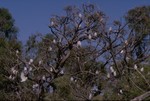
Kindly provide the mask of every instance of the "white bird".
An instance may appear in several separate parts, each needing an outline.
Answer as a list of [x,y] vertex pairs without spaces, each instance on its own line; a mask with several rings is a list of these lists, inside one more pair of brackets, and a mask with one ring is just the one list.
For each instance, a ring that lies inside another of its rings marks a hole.
[[15,70],[13,66],[11,69],[12,72]]
[[113,75],[116,76],[116,71],[115,72],[114,70]]
[[33,61],[33,59],[30,59],[31,64]]
[[52,51],[52,47],[50,46],[48,49],[48,51]]
[[42,80],[46,80],[45,74],[44,76],[43,74]]
[[40,84],[35,84],[31,87],[34,89],[40,86],[38,85]]
[[125,41],[125,45],[128,45],[128,41],[126,39]]
[[11,70],[13,74],[17,74],[19,72],[13,68],[15,67],[11,68]]
[[113,31],[112,30],[112,27],[109,27],[109,32]]
[[64,74],[64,69],[61,69],[60,74]]
[[20,51],[16,50],[16,54],[20,53],[18,52]]
[[74,78],[72,77],[71,76],[70,81],[74,81]]
[[135,63],[134,68],[136,71],[137,69],[137,65]]
[[9,78],[10,80],[14,80],[16,78],[14,76],[10,75]]
[[51,73],[53,70],[53,68],[51,66],[50,69]]
[[12,79],[12,75],[11,76],[10,74],[9,79]]
[[122,94],[123,94],[123,92],[121,88],[119,92]]
[[121,54],[124,53],[124,50],[121,50],[120,54],[121,52]]
[[140,70],[142,73],[144,70],[143,66]]
[[110,73],[107,73],[107,78],[110,78]]
[[24,70],[22,71],[27,73],[27,69],[28,71],[27,67],[25,67],[22,69]]
[[111,72],[114,72],[114,70],[112,66],[110,68]]
[[53,43],[56,44],[56,40],[54,39],[53,38]]
[[25,82],[27,79],[27,78],[23,72],[21,72],[21,82]]
[[92,38],[92,37],[89,33],[88,38],[90,41]]
[[29,66],[32,62],[33,64],[33,59],[30,59],[29,62]]
[[53,20],[52,22],[51,20],[51,26],[55,25],[54,24]]
[[24,71],[27,71],[27,67],[24,67]]
[[89,98],[91,101],[92,97],[92,93],[89,94]]
[[82,18],[82,14],[80,13],[79,12],[79,17]]
[[77,82],[77,79],[75,79],[74,82]]
[[95,73],[98,74],[99,74],[99,71],[97,69]]
[[83,26],[80,24],[79,27],[80,28]]
[[97,36],[97,32],[95,32],[94,34],[95,38]]
[[42,60],[40,60],[39,63],[40,66],[42,64]]
[[78,47],[81,47],[81,41],[78,41],[77,44]]

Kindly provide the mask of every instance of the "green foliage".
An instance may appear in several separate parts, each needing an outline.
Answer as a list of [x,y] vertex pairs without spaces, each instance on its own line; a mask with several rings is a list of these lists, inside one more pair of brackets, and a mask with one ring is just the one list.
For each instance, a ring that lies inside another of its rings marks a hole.
[[57,89],[56,93],[58,93],[60,98],[63,99],[71,99],[69,98],[71,94],[71,88],[69,86],[69,77],[67,76],[63,76],[58,78],[54,81],[54,82],[56,86],[56,88],[60,88],[58,89]]
[[145,40],[148,36],[149,39],[150,33],[149,35],[150,29],[150,6],[143,6],[141,7],[137,7],[128,11],[127,15],[125,17],[126,20],[130,29],[134,29],[132,30],[136,32],[135,33],[137,43],[136,43],[138,47],[136,48],[137,54],[138,57],[142,57],[143,48],[145,48],[145,43],[146,45],[148,40],[145,41],[144,38]]
[[126,18],[127,22],[129,23],[129,27],[134,29],[134,31],[140,34],[148,34],[150,30],[150,6],[143,6],[141,7],[137,7],[128,11],[128,13],[125,18]]
[[12,16],[7,9],[3,8],[0,8],[0,35],[3,36],[5,37],[3,38],[8,38],[9,40],[12,39],[16,38],[17,29],[14,25],[14,18],[13,20]]
[[[146,47],[147,42],[149,45],[150,27],[150,6],[143,6],[139,7],[136,7],[128,11],[128,12],[125,17],[126,22],[128,23],[129,29],[130,29],[135,33],[131,35],[133,35],[136,36],[134,40],[137,42],[135,43],[136,45],[135,47],[136,55],[138,58],[142,58],[143,56],[144,50],[147,46]],[[149,39],[147,40],[144,39]]]
[[[44,36],[38,33],[34,35],[30,36],[25,47],[25,54],[23,54],[21,44],[18,40],[8,40],[11,36],[12,32],[14,34],[16,29],[14,26],[14,21],[7,9],[0,9],[0,31],[4,33],[5,37],[0,39],[0,100],[10,100],[10,98],[14,100],[44,100],[48,101],[55,100],[120,100],[129,100],[146,92],[150,90],[150,78],[149,80],[150,72],[150,65],[144,65],[144,62],[147,62],[145,58],[143,59],[144,55],[144,51],[141,52],[140,46],[137,42],[143,40],[137,36],[141,35],[143,39],[149,31],[150,23],[149,19],[149,15],[150,7],[138,7],[129,11],[126,17],[126,20],[129,25],[129,29],[133,28],[135,36],[132,36],[133,40],[125,40],[127,36],[119,30],[126,30],[119,21],[114,21],[115,28],[118,27],[118,31],[111,30],[107,31],[106,28],[106,17],[103,12],[97,11],[94,5],[84,5],[81,11],[75,7],[70,7],[70,6],[66,8],[66,16],[56,16],[51,19],[53,23],[49,26],[52,32]],[[19,75],[24,72],[24,76],[29,78],[25,81],[20,83],[21,76]],[[135,57],[136,51],[143,53],[143,57]],[[19,71],[15,74],[12,73],[12,67]],[[49,92],[48,86],[53,88],[53,92]],[[15,75],[15,79],[10,79],[9,76],[13,76]],[[111,71],[110,66],[114,68],[113,72]],[[82,42],[82,45],[78,45],[78,42]],[[34,90],[35,83],[37,88]],[[90,34],[92,38],[88,38]],[[137,64],[137,68],[135,68],[135,64]],[[80,11],[82,15],[79,16]],[[116,75],[113,74],[115,70]],[[91,93],[92,97],[89,98]],[[96,36],[94,32],[97,32]],[[141,68],[145,68],[142,71]],[[123,51],[122,53],[119,51]]]
[[[17,100],[18,98],[14,97],[17,95],[15,93],[17,81],[18,78],[15,79],[15,81],[11,81],[9,78],[9,77],[11,74],[11,68],[14,67],[18,67],[17,65],[18,63],[16,54],[17,54],[19,58],[21,54],[21,42],[20,42],[16,39],[16,35],[17,29],[14,25],[14,21],[11,15],[8,10],[4,8],[0,8],[0,94],[1,92],[0,100],[10,100],[11,97],[13,100]],[[16,53],[16,51],[20,52],[18,53]]]

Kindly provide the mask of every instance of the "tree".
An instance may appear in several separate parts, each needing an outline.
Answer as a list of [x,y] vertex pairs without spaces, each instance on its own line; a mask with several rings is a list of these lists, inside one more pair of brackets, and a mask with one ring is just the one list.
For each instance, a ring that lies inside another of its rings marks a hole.
[[129,23],[120,23],[119,21],[115,21],[111,28],[107,26],[107,21],[108,17],[101,11],[97,9],[94,5],[90,4],[83,4],[81,9],[74,6],[69,6],[65,8],[66,15],[61,16],[55,15],[50,19],[50,23],[49,27],[51,32],[44,36],[38,33],[30,37],[27,43],[25,53],[21,57],[16,54],[17,59],[19,68],[14,69],[18,71],[18,75],[15,75],[12,81],[18,84],[12,89],[17,89],[14,93],[16,94],[15,99],[20,100],[85,100],[124,100],[122,99],[128,100],[148,91],[150,90],[149,75],[148,73],[149,69],[149,63],[146,68],[145,64],[150,55],[149,52],[149,47],[144,50],[142,57],[136,56],[136,47],[138,47],[135,34],[132,30],[128,28]]
[[143,6],[141,7],[137,7],[128,11],[127,15],[125,16],[126,20],[129,24],[128,23],[129,27],[129,28],[133,29],[136,33],[143,34],[144,34],[148,35],[150,30],[150,23],[149,25],[150,21],[150,18],[149,20],[150,16],[149,13],[150,15],[150,6]]
[[21,44],[17,39],[17,34],[16,36],[17,29],[14,25],[14,21],[11,15],[8,10],[4,8],[0,8],[0,96],[1,94],[0,99],[3,100],[10,99],[10,95],[12,98],[15,94],[13,92],[16,85],[17,84],[16,81],[12,81],[13,78],[14,80],[14,75],[17,75],[17,72],[13,70],[15,70],[19,65],[19,61],[18,63],[16,55],[20,56],[22,54],[18,52],[21,52]]
[[[150,32],[149,34],[150,30],[150,6],[144,6],[140,7],[137,7],[133,9],[129,10],[125,17],[126,20],[130,29],[132,29],[133,32],[134,30],[134,34],[132,34],[136,36],[135,42],[136,40],[136,47],[135,45],[136,50],[136,54],[138,57],[142,57],[143,55],[144,50],[146,47],[145,43],[146,44],[148,43],[150,36]],[[147,39],[148,39],[148,40],[144,40]]]
[[14,20],[8,10],[4,8],[0,8],[0,33],[1,37],[4,37],[9,39],[16,38],[17,29],[14,25]]

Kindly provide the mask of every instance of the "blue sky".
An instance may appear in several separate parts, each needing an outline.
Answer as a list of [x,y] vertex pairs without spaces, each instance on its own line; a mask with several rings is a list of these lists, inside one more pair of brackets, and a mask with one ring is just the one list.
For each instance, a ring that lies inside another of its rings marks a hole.
[[48,29],[49,22],[50,24],[49,20],[52,15],[61,15],[65,12],[63,12],[63,8],[68,5],[75,5],[81,7],[82,4],[85,3],[92,3],[98,6],[100,10],[102,10],[109,18],[109,20],[110,24],[113,20],[120,19],[128,10],[137,6],[150,5],[150,0],[0,0],[0,7],[8,8],[12,15],[15,20],[15,24],[19,29],[18,38],[24,43],[25,43],[29,36],[37,32],[42,33],[46,33],[50,32],[49,27]]

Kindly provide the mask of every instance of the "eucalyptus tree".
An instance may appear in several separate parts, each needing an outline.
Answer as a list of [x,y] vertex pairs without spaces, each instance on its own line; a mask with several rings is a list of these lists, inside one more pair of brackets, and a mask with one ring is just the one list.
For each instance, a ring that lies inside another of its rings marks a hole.
[[17,94],[13,93],[18,89],[13,89],[17,87],[17,83],[18,82],[14,81],[14,75],[15,77],[18,73],[19,72],[15,70],[18,69],[20,63],[17,60],[17,59],[16,55],[20,56],[21,53],[19,52],[21,49],[21,44],[17,39],[17,27],[15,27],[14,19],[13,18],[11,14],[8,9],[4,8],[0,8],[0,98],[1,100],[5,100],[9,99],[10,101],[10,97],[13,97]]
[[5,8],[0,8],[0,37],[3,38],[1,37],[5,38],[9,39],[9,40],[13,38],[16,38],[16,34],[18,30],[14,23],[14,20],[12,16],[9,11]]
[[[146,59],[149,58],[149,47],[145,48],[142,57],[136,56],[137,38],[133,29],[128,27],[129,23],[122,23],[118,21],[115,21],[112,26],[108,26],[107,23],[108,17],[101,11],[95,6],[91,4],[83,4],[81,8],[74,6],[69,6],[65,8],[65,14],[62,16],[55,15],[51,17],[49,27],[51,32],[44,36],[40,34],[36,34],[31,36],[28,41],[26,46],[26,50],[22,58],[17,55],[15,55],[20,64],[18,69],[14,69],[18,71],[18,75],[15,75],[13,81],[18,80],[17,83],[18,84],[16,93],[17,93],[16,99],[23,99],[30,100],[28,99],[44,100],[42,99],[49,100],[92,100],[96,99],[101,100],[109,99],[119,100],[124,99],[128,100],[148,91],[149,91],[150,86],[148,78],[148,67],[142,67],[143,63],[147,63]],[[139,80],[135,80],[138,76]]]
[[142,57],[143,55],[144,49],[148,46],[144,44],[149,44],[150,40],[150,6],[142,6],[140,7],[136,7],[128,11],[126,15],[125,14],[125,19],[128,24],[128,26],[133,32],[132,36],[133,35],[136,36],[136,40],[135,38],[136,44],[135,42],[136,46],[135,44],[136,51],[136,55],[139,57]]

